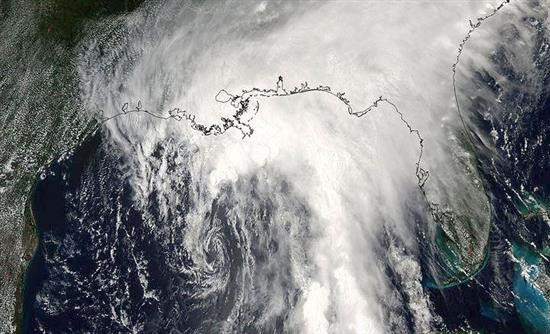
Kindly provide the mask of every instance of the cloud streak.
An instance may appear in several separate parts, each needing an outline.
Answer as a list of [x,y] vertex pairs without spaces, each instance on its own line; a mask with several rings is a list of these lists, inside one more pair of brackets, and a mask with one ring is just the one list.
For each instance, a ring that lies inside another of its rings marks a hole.
[[[437,202],[450,203],[458,211],[484,197],[482,188],[470,187],[466,200],[458,191],[477,177],[463,171],[465,162],[454,162],[457,154],[467,156],[456,141],[453,130],[457,128],[449,68],[453,64],[456,48],[468,27],[467,19],[485,12],[484,4],[393,2],[263,3],[250,2],[196,5],[174,1],[163,7],[152,5],[115,23],[105,23],[105,32],[86,41],[80,61],[83,98],[90,110],[104,110],[109,118],[127,101],[142,101],[150,110],[167,110],[180,105],[193,112],[193,121],[205,125],[234,114],[234,109],[215,99],[217,92],[249,91],[251,87],[272,87],[272,79],[281,73],[287,84],[309,82],[345,91],[351,101],[375,101],[382,94],[392,102],[363,119],[350,118],[348,105],[321,90],[307,94],[289,94],[283,99],[268,99],[260,95],[250,96],[249,103],[261,102],[261,111],[249,118],[253,134],[242,141],[242,131],[229,131],[222,136],[204,137],[181,123],[163,122],[133,114],[115,118],[106,125],[112,140],[133,160],[129,173],[136,190],[136,201],[144,206],[151,192],[162,192],[165,199],[157,204],[162,211],[177,204],[178,195],[170,192],[169,182],[188,172],[195,190],[182,247],[189,250],[199,273],[210,270],[207,251],[213,244],[211,231],[205,231],[205,218],[213,214],[213,202],[225,202],[227,225],[235,227],[240,220],[249,235],[267,232],[256,225],[262,215],[251,209],[263,198],[273,200],[269,222],[271,231],[296,224],[301,232],[285,229],[274,234],[272,239],[287,246],[285,255],[259,263],[255,255],[240,247],[247,260],[242,263],[255,287],[266,290],[260,296],[243,286],[228,321],[247,308],[242,305],[258,305],[263,301],[275,307],[261,310],[265,321],[287,313],[286,327],[309,332],[386,332],[385,319],[401,317],[389,310],[394,288],[388,285],[382,261],[388,261],[403,282],[406,295],[419,300],[397,309],[408,309],[419,332],[428,329],[434,321],[426,295],[421,291],[412,211],[423,212],[427,225],[430,220],[416,188],[423,177],[414,174],[419,155],[418,138],[403,126],[403,114],[424,136],[426,166],[437,176],[426,190]],[[162,164],[164,157],[154,157],[154,148],[168,140],[177,142],[175,150],[182,150],[191,158],[177,167],[179,174],[151,174],[151,164]],[[265,277],[266,268],[286,267],[290,268],[276,280]],[[391,230],[391,248],[380,254],[380,235]],[[289,285],[298,290],[294,298],[285,300]],[[486,219],[482,200],[475,215]],[[211,286],[229,286],[213,276]],[[217,97],[228,103],[241,94]],[[289,199],[308,209],[294,210]],[[224,236],[217,241],[222,244],[232,242]],[[286,191],[272,184],[288,184]],[[397,105],[401,114],[396,114],[391,107]],[[221,250],[212,253],[226,258]],[[205,294],[217,294],[215,287]]]

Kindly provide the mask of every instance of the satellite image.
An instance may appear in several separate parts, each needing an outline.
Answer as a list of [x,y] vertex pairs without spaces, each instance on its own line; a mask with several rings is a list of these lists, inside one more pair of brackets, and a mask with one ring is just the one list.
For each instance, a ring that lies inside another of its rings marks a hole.
[[516,333],[549,334],[550,325],[550,0],[0,0],[0,333]]

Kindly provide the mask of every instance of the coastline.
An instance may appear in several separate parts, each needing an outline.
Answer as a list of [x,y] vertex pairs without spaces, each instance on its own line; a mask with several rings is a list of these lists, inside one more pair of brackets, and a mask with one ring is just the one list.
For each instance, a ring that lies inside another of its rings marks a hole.
[[23,307],[25,285],[27,273],[38,247],[39,239],[39,234],[37,229],[36,220],[32,207],[33,197],[36,181],[35,181],[29,193],[24,210],[24,217],[22,239],[22,247],[23,253],[21,258],[21,262],[18,281],[16,289],[15,304],[15,314],[13,318],[13,325],[15,329],[15,333],[22,333]]

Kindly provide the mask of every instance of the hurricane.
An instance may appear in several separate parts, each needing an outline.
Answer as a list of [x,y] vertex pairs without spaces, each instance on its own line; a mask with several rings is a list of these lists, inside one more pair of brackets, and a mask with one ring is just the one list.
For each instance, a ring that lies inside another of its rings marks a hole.
[[71,55],[73,102],[88,125],[81,140],[39,168],[30,204],[38,229],[39,243],[26,275],[22,327],[24,332],[201,333],[317,333],[546,332],[550,327],[548,308],[549,187],[548,94],[548,4],[544,1],[166,1],[143,1],[133,10],[86,20]]

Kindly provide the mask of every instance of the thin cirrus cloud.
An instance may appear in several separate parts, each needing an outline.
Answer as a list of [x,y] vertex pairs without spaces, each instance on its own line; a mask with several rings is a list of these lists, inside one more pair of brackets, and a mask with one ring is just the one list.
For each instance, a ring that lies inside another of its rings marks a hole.
[[[436,320],[430,310],[430,302],[420,285],[421,275],[416,259],[410,205],[422,207],[414,171],[420,144],[390,107],[382,104],[362,119],[348,116],[346,106],[332,96],[313,92],[294,96],[257,98],[259,113],[249,122],[255,133],[244,140],[239,132],[231,130],[220,136],[205,137],[189,128],[185,121],[160,120],[140,115],[126,115],[106,123],[111,138],[130,158],[133,168],[129,175],[136,190],[136,201],[145,201],[153,190],[164,195],[158,204],[162,213],[178,199],[169,184],[189,171],[196,192],[185,230],[185,245],[195,261],[197,271],[208,271],[200,232],[213,201],[228,196],[227,189],[232,188],[230,217],[258,218],[245,203],[263,198],[272,198],[272,224],[294,228],[272,227],[271,232],[285,250],[285,256],[272,258],[272,263],[261,266],[251,261],[248,269],[259,287],[272,286],[263,293],[243,292],[243,298],[233,308],[265,302],[273,307],[262,309],[262,322],[287,312],[287,326],[308,333],[337,332],[387,333],[388,325],[405,326],[399,314],[391,312],[394,294],[379,263],[379,234],[389,228],[400,245],[410,248],[406,253],[394,244],[385,253],[415,303],[410,309],[417,330],[424,333]],[[453,100],[450,68],[455,60],[457,47],[469,27],[468,20],[488,11],[497,2],[324,2],[262,2],[195,5],[172,0],[165,7],[147,6],[112,24],[121,43],[111,43],[112,32],[88,37],[83,45],[79,69],[82,82],[82,97],[91,112],[101,109],[108,115],[117,113],[123,103],[141,101],[145,107],[160,113],[176,106],[192,112],[201,123],[213,123],[235,111],[213,99],[222,88],[235,95],[248,88],[275,89],[278,76],[283,76],[287,90],[307,81],[310,86],[326,85],[345,94],[355,108],[367,107],[381,95],[391,100],[425,139],[424,165],[434,176],[428,195],[438,203],[457,190],[466,177],[451,161],[449,133],[458,125]],[[189,158],[179,161],[181,174],[161,170],[151,153],[158,144],[168,140],[178,143],[172,149],[184,151]],[[287,280],[300,291],[291,311],[285,299]],[[289,269],[271,282],[261,272],[271,267]],[[220,277],[212,276],[211,288],[203,294],[216,293]],[[245,180],[256,179],[255,198]],[[245,227],[251,236],[258,227],[252,223]],[[99,54],[97,45],[108,51]],[[281,182],[290,185],[282,191]]]

